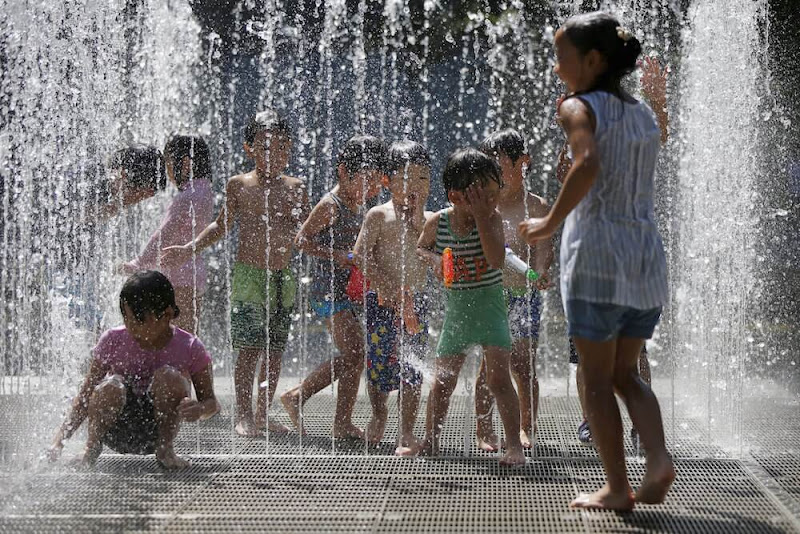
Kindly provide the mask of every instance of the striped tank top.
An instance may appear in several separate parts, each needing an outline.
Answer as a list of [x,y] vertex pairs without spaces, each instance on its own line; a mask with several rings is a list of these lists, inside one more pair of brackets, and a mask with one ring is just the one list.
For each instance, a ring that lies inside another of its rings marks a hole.
[[452,249],[454,262],[454,280],[449,289],[454,290],[476,289],[496,285],[502,285],[503,280],[502,269],[492,269],[484,255],[477,227],[473,228],[469,235],[462,238],[457,236],[452,232],[449,221],[450,209],[440,211],[437,229],[435,248],[436,252],[440,254],[448,247]]

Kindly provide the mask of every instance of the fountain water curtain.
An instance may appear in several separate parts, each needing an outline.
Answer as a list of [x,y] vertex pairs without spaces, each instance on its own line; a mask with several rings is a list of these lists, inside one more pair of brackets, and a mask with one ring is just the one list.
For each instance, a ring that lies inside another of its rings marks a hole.
[[[752,202],[758,175],[758,103],[766,0],[694,1],[686,14],[671,0],[508,2],[505,9],[491,14],[482,9],[461,13],[444,3],[425,0],[416,11],[400,0],[386,0],[376,12],[372,2],[269,0],[239,3],[230,15],[233,32],[200,27],[187,0],[156,2],[130,0],[21,3],[1,0],[0,171],[1,184],[0,319],[0,395],[42,393],[52,400],[36,445],[49,438],[57,415],[65,408],[64,396],[75,393],[97,332],[121,321],[115,298],[124,278],[114,273],[116,265],[133,256],[157,223],[170,193],[162,193],[102,223],[88,220],[108,180],[102,164],[117,147],[137,141],[162,147],[170,131],[194,131],[206,136],[213,152],[216,208],[221,209],[225,178],[245,170],[241,128],[255,110],[270,106],[287,115],[295,130],[290,173],[305,178],[312,203],[334,185],[335,156],[345,140],[358,131],[395,139],[409,138],[428,144],[433,159],[430,210],[445,205],[439,178],[446,154],[459,145],[474,145],[495,128],[516,127],[526,136],[531,157],[529,188],[553,201],[559,187],[554,177],[555,158],[564,139],[553,119],[555,101],[561,90],[552,71],[552,36],[559,23],[580,10],[603,8],[613,11],[640,37],[646,53],[657,55],[673,67],[669,99],[673,125],[658,179],[663,199],[658,208],[671,260],[674,302],[653,345],[654,374],[672,384],[672,402],[682,402],[686,375],[700,381],[707,434],[716,433],[724,419],[732,435],[741,436],[740,399],[748,347],[749,311],[758,302],[752,224],[757,218]],[[228,291],[236,241],[231,237],[206,252],[210,272],[200,336],[212,352],[218,374],[231,379]],[[300,284],[293,332],[284,359],[284,375],[300,377],[335,351],[308,306],[309,259],[297,258],[295,266]],[[539,377],[562,379],[566,368],[566,343],[558,295],[552,290],[546,299],[538,361]],[[466,381],[463,392],[470,396],[473,386]]]

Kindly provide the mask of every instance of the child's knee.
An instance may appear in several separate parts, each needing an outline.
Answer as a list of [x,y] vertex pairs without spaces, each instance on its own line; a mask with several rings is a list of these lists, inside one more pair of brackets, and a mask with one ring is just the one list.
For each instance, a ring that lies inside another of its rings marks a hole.
[[90,403],[105,406],[122,407],[126,401],[127,389],[121,376],[117,375],[113,375],[105,379],[99,384],[95,388],[90,399]]
[[158,399],[166,397],[173,400],[191,396],[190,385],[188,381],[181,372],[170,366],[164,366],[155,371],[151,389],[154,399]]

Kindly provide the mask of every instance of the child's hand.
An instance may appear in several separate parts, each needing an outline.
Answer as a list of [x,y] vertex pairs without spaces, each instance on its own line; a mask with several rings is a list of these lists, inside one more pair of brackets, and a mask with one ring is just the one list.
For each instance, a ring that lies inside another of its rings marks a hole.
[[539,272],[540,276],[534,283],[535,288],[540,291],[544,291],[549,289],[554,286],[547,273],[540,273]]
[[466,189],[465,194],[466,199],[473,217],[483,220],[489,219],[496,210],[495,206],[492,205],[488,196],[482,187],[474,183]]
[[655,57],[645,57],[641,63],[642,73],[641,77],[642,93],[651,105],[658,106],[664,106],[666,103],[667,81],[667,77],[669,70],[667,67],[662,68],[659,60]]
[[136,272],[137,268],[130,262],[125,262],[127,263],[122,263],[118,265],[116,269],[116,273],[123,276],[130,275]]
[[355,260],[352,253],[346,251],[332,250],[333,262],[342,267],[349,267],[356,266]]
[[162,249],[161,262],[163,266],[179,265],[183,264],[190,260],[192,255],[192,250],[191,246],[185,245],[177,245],[166,247]]
[[518,226],[518,233],[529,245],[533,245],[537,242],[548,238],[555,232],[555,229],[550,227],[549,217],[543,218],[533,218],[520,222]]
[[185,397],[180,402],[178,406],[178,412],[181,420],[191,422],[199,420],[203,414],[203,407],[198,401]]

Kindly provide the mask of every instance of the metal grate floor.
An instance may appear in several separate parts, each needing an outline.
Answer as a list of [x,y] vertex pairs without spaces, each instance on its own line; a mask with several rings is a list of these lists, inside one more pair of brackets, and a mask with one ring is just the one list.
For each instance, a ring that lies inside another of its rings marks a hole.
[[[25,457],[13,449],[14,438],[31,415],[41,410],[44,399],[0,396],[0,440],[6,451],[0,462],[0,532],[139,532],[143,531],[196,532],[504,532],[800,532],[800,417],[789,415],[771,423],[755,409],[746,426],[763,441],[744,458],[734,458],[716,445],[703,442],[702,422],[678,415],[667,423],[668,443],[675,456],[679,477],[665,505],[639,506],[633,514],[573,511],[566,506],[575,495],[598,488],[604,474],[594,449],[578,444],[575,431],[581,414],[575,398],[542,397],[538,438],[527,465],[519,469],[502,469],[492,455],[475,450],[472,437],[464,440],[464,429],[474,428],[469,398],[454,397],[443,434],[444,457],[433,459],[401,459],[392,456],[397,410],[392,409],[384,443],[374,448],[328,438],[334,404],[330,395],[319,395],[307,405],[306,425],[311,436],[301,439],[295,434],[252,439],[232,437],[230,417],[224,414],[204,423],[184,426],[177,441],[179,451],[192,459],[192,469],[178,473],[163,473],[152,459],[105,453],[92,473],[19,460]],[[628,442],[628,468],[635,484],[643,476],[644,464]],[[355,424],[365,425],[370,413],[368,400],[360,397],[356,409]],[[230,400],[226,399],[225,413],[230,413]],[[673,437],[670,428],[681,429]],[[417,432],[422,434],[422,415]]]

